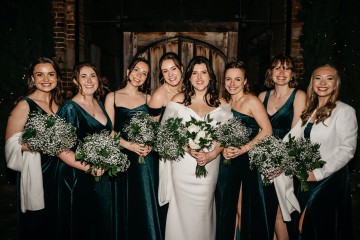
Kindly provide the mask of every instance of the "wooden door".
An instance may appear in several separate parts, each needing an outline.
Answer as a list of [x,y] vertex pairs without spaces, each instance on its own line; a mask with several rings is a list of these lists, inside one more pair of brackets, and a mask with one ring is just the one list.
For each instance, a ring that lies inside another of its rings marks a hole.
[[218,81],[220,95],[224,89],[223,78],[224,67],[227,61],[236,58],[237,52],[237,32],[124,32],[124,73],[133,57],[144,57],[150,62],[151,68],[151,90],[154,91],[159,85],[159,75],[160,71],[158,65],[160,57],[167,52],[174,52],[178,54],[185,68],[186,68],[190,60],[195,56],[203,56],[208,58],[213,68]]

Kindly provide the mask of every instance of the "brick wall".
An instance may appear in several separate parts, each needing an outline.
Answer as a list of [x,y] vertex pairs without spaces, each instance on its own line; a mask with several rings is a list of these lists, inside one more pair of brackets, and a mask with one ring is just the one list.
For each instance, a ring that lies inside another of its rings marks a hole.
[[302,49],[299,38],[301,34],[301,31],[303,23],[298,21],[297,19],[297,15],[299,11],[301,8],[301,1],[299,0],[294,0],[293,2],[292,15],[292,24],[291,45],[291,54],[294,59],[295,64],[296,68],[297,69],[299,74],[298,79],[299,77],[300,81],[303,79],[304,67],[303,62],[303,58],[301,54]]

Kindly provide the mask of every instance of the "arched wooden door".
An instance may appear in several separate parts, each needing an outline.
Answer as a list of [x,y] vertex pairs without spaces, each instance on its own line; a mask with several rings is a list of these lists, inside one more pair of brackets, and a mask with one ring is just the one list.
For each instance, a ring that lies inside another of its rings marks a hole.
[[129,54],[125,54],[124,64],[125,62],[124,72],[132,58],[141,56],[149,60],[151,67],[151,91],[155,90],[159,85],[159,74],[160,72],[158,64],[160,57],[167,52],[174,52],[178,54],[185,68],[194,56],[205,56],[210,60],[219,84],[219,90],[221,94],[224,88],[223,79],[224,78],[223,73],[225,65],[228,59],[235,58],[237,51],[237,47],[232,48],[231,54],[229,54],[229,42],[229,33],[147,33],[129,33],[128,38],[131,43],[127,49]]

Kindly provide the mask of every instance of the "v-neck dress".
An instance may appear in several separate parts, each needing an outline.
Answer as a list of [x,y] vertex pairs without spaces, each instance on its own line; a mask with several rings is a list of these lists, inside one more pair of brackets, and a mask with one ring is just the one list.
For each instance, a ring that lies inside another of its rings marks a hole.
[[[161,204],[169,203],[166,225],[165,239],[172,240],[215,240],[216,226],[215,189],[219,170],[220,155],[204,166],[209,174],[205,177],[197,178],[195,174],[196,165],[197,165],[196,159],[186,152],[184,157],[177,161],[160,161],[160,186],[167,186],[159,192],[159,199]],[[172,117],[178,117],[183,118],[183,121],[190,121],[191,117],[204,121],[208,115],[214,120],[210,123],[213,125],[219,122],[222,123],[233,117],[229,104],[223,104],[202,117],[190,108],[186,107],[181,104],[169,101],[166,108],[162,121]],[[168,198],[163,196],[169,196]]]
[[[57,188],[58,226],[58,239],[111,239],[113,234],[112,217],[113,210],[112,207],[111,181],[107,174],[102,175],[100,182],[96,182],[94,176],[81,170],[76,169],[59,160],[58,177],[59,179]],[[111,121],[108,116],[101,102],[98,102],[107,119],[105,126],[88,113],[75,102],[69,99],[64,105],[59,112],[59,116],[63,118],[75,127],[78,140],[82,140],[89,134],[97,133],[103,130],[111,131],[112,127]],[[72,149],[75,153],[76,146]]]

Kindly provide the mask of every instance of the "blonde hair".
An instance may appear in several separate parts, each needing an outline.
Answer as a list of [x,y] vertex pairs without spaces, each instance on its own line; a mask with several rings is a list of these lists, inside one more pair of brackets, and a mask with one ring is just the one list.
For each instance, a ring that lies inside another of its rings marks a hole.
[[302,125],[306,125],[305,124],[318,105],[318,96],[315,92],[313,88],[313,82],[315,77],[315,73],[318,69],[323,68],[332,68],[335,72],[335,83],[336,85],[334,90],[325,105],[317,110],[315,117],[315,124],[318,124],[320,122],[324,123],[327,118],[331,116],[331,112],[336,106],[336,102],[338,99],[340,92],[341,79],[336,68],[330,64],[326,64],[316,68],[312,73],[310,82],[307,89],[307,105],[301,116],[302,121]]

